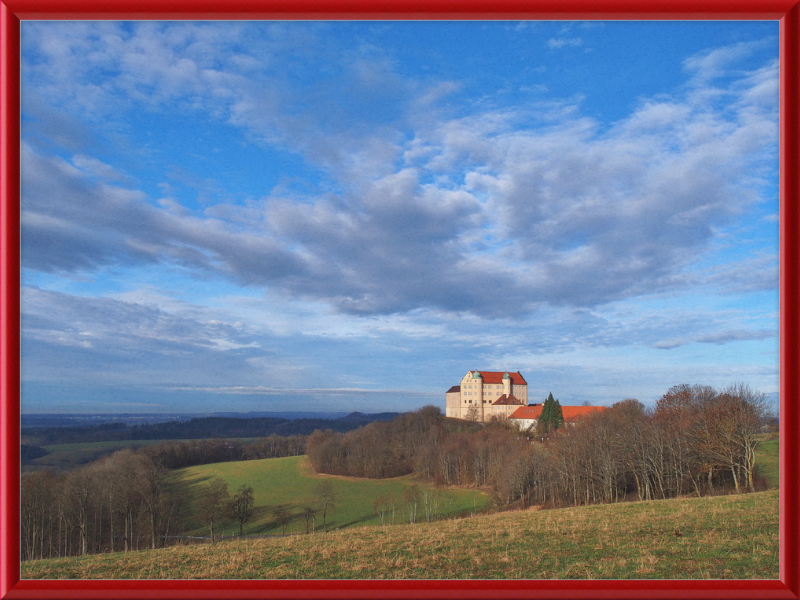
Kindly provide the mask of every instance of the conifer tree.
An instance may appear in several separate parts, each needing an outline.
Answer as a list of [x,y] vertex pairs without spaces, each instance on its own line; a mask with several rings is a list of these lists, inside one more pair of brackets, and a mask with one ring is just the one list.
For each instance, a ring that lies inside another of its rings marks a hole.
[[[562,408],[558,399],[554,399],[552,406],[551,429],[556,430],[563,426],[564,422],[563,413]],[[551,399],[553,398],[551,393],[549,397]]]
[[550,392],[542,407],[542,411],[538,420],[537,426],[540,433],[543,434],[556,430],[563,425],[564,421],[561,406],[558,400],[554,399],[552,392]]

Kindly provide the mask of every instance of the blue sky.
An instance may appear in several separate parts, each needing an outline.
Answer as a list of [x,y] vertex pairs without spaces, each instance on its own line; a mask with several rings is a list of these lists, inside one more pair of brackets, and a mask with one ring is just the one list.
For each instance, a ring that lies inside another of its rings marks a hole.
[[746,383],[771,395],[778,392],[778,22],[23,22],[22,249],[23,412],[175,412],[303,410],[407,410],[443,401],[445,391],[471,369],[522,371],[533,401],[551,391],[564,404],[609,404],[631,396],[650,404],[673,385]]

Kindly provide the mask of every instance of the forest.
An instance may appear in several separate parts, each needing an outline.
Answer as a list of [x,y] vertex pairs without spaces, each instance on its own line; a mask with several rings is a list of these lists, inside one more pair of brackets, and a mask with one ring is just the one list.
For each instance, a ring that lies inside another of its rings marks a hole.
[[[171,470],[190,466],[222,462],[304,455],[308,435],[278,436],[274,434],[247,444],[219,439],[182,442],[170,441],[133,450],[126,449],[64,474],[45,471],[23,474],[21,482],[21,527],[23,559],[89,554],[110,551],[161,547],[167,537],[183,533],[189,519],[192,502],[185,483],[170,476]],[[204,497],[199,504],[207,506]]]
[[758,475],[754,454],[768,413],[764,395],[740,384],[717,390],[708,386],[679,385],[668,390],[651,410],[635,399],[622,400],[606,410],[588,415],[576,423],[549,432],[535,431],[521,432],[503,419],[481,426],[452,428],[434,406],[404,415],[388,423],[377,422],[345,434],[316,431],[309,437],[307,453],[316,472],[363,477],[391,477],[414,472],[421,479],[443,485],[490,486],[498,506],[537,504],[560,506],[613,502],[629,499],[647,500],[755,489],[764,485]]

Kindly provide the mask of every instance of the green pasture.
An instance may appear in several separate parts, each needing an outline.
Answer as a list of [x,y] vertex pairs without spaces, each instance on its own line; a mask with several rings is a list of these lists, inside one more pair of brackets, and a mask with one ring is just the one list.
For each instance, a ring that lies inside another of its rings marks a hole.
[[757,447],[756,454],[756,467],[759,472],[766,477],[772,486],[779,487],[779,439],[775,436],[760,442]]
[[[394,511],[389,510],[384,522],[399,524],[406,520],[402,498],[404,489],[416,483],[411,476],[378,480],[317,475],[311,469],[306,456],[210,464],[178,470],[175,475],[189,486],[188,497],[197,498],[211,479],[219,477],[228,483],[229,493],[234,494],[242,484],[250,486],[254,489],[254,519],[244,527],[244,534],[268,534],[281,533],[272,515],[274,509],[280,506],[287,508],[295,517],[286,529],[286,534],[305,532],[305,526],[300,515],[303,505],[315,503],[314,487],[324,480],[330,481],[339,497],[336,511],[327,518],[327,529],[337,529],[360,525],[380,525],[380,518],[374,514],[373,506],[378,495],[389,494],[394,498]],[[489,497],[483,491],[460,489],[442,489],[439,493],[440,518],[475,513],[485,508]],[[220,525],[225,534],[238,533],[238,523],[229,518]],[[425,520],[424,509],[420,501],[417,520]],[[206,528],[197,526],[192,533],[199,534],[208,533]],[[322,517],[318,516],[316,522],[317,528],[322,529]],[[434,489],[427,484],[417,483],[419,488]]]

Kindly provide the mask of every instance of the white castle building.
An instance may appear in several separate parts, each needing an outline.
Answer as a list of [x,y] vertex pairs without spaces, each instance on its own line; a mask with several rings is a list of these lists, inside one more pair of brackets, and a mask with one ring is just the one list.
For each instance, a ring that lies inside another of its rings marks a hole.
[[462,379],[460,385],[453,386],[446,393],[446,416],[483,422],[495,417],[507,418],[520,407],[528,404],[527,382],[519,372],[469,371]]

